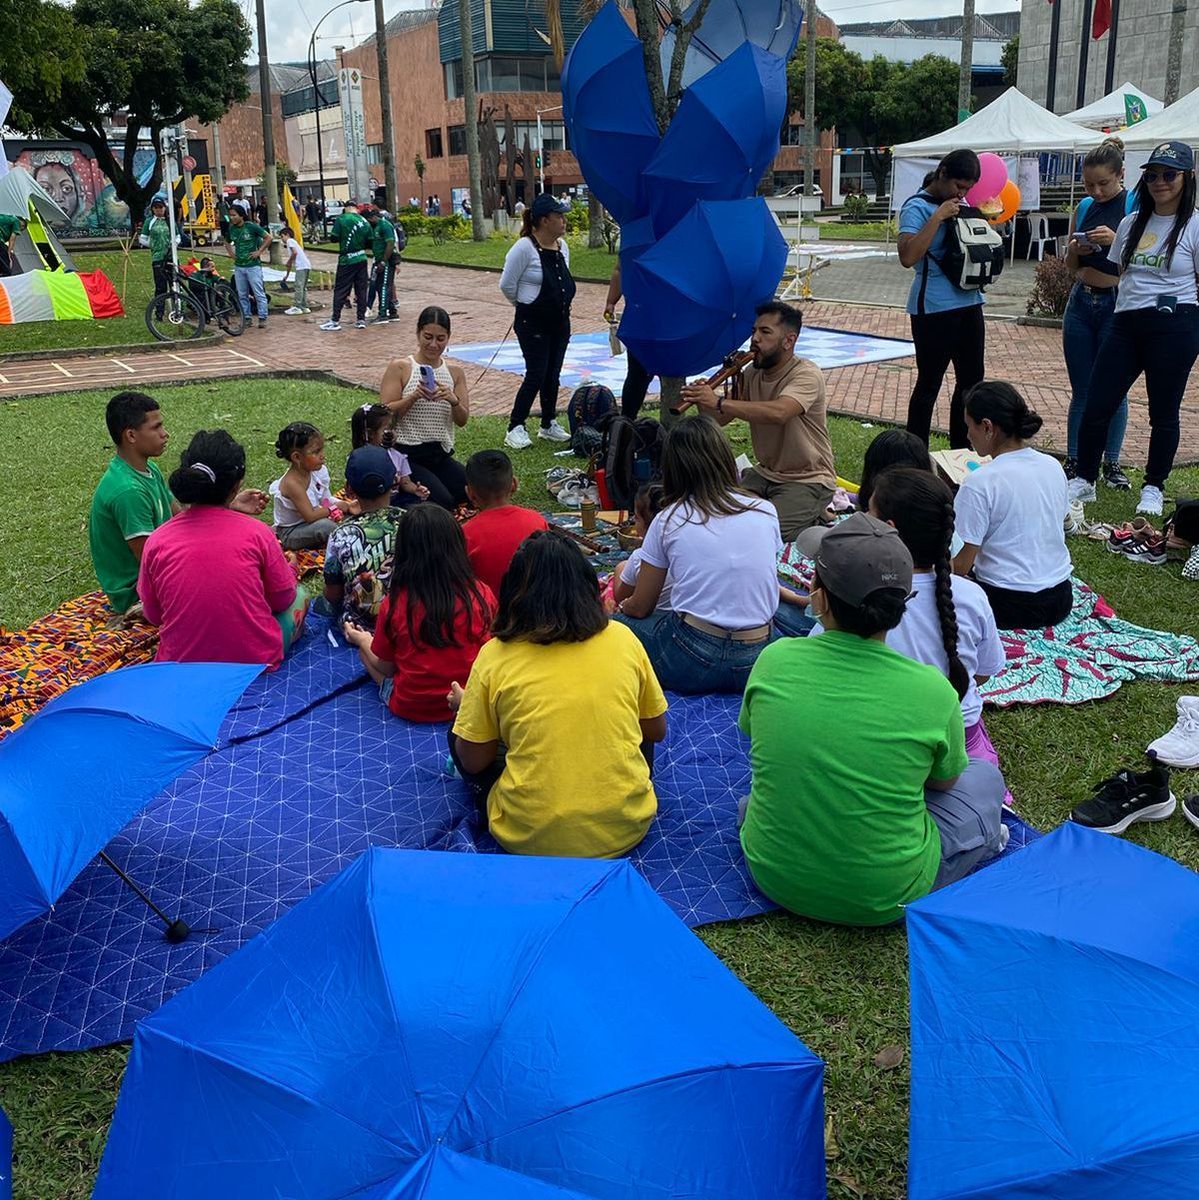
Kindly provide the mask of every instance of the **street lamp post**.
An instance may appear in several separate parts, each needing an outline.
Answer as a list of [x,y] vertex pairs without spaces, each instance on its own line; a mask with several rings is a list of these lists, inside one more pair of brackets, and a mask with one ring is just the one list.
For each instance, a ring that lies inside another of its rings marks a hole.
[[317,21],[311,36],[308,51],[308,68],[313,87],[318,166],[318,180],[320,200],[322,238],[327,237],[326,202],[323,169],[323,151],[320,122],[321,101],[317,71],[316,42],[318,32],[321,25],[332,13],[351,4],[371,2],[371,0],[343,0],[329,10]]
[[544,166],[545,158],[542,121],[541,117],[543,113],[562,111],[562,106],[553,106],[535,110],[537,126],[539,170],[539,192],[545,192],[545,185]]

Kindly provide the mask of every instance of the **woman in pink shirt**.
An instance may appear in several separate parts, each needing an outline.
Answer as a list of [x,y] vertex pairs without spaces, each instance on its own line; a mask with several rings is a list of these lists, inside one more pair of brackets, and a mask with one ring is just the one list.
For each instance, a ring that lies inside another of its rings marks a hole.
[[199,431],[183,454],[180,467],[169,476],[170,490],[187,508],[154,531],[145,544],[137,587],[147,620],[160,627],[159,661],[262,663],[274,669],[299,634],[308,604],[298,591],[296,577],[271,528],[252,517],[230,510],[229,503],[238,495],[245,472],[245,451],[225,430]]

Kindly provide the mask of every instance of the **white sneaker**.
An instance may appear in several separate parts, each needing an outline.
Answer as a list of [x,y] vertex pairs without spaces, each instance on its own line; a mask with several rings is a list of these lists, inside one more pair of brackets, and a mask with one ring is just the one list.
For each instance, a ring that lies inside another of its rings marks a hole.
[[1199,767],[1199,696],[1182,696],[1177,701],[1177,722],[1171,730],[1154,741],[1147,748],[1147,755],[1158,762],[1181,768]]
[[367,322],[364,320],[357,320],[355,326],[356,329],[363,330],[367,328]]
[[319,329],[323,331],[339,331],[341,328],[340,322],[332,320],[327,320],[320,325]]
[[284,315],[294,316],[295,315],[301,315],[307,310],[294,306],[293,306],[284,311]]
[[1068,497],[1071,504],[1077,502],[1085,504],[1096,500],[1095,482],[1078,477],[1068,480]]
[[1199,543],[1192,550],[1182,570],[1182,577],[1190,581],[1199,581]]
[[1140,499],[1136,509],[1136,513],[1143,513],[1149,515],[1160,516],[1163,512],[1164,496],[1161,489],[1153,485],[1145,485],[1142,489]]
[[571,439],[570,434],[560,426],[556,419],[547,426],[540,427],[538,433],[538,438],[555,442],[569,442]]
[[504,439],[505,447],[516,450],[530,448],[532,442],[526,429],[523,425],[509,430]]

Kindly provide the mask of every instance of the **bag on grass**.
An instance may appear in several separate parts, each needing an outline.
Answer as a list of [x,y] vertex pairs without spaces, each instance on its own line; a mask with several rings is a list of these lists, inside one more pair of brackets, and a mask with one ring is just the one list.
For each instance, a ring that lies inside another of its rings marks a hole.
[[661,476],[661,456],[665,435],[660,423],[650,418],[631,419],[613,413],[602,425],[603,440],[598,461],[605,470],[605,485],[611,504],[620,509],[632,509],[637,491],[644,484],[658,480]]
[[578,457],[589,458],[598,452],[602,443],[601,427],[605,419],[616,410],[615,398],[611,390],[602,384],[584,383],[574,390],[568,408],[568,419],[572,449]]

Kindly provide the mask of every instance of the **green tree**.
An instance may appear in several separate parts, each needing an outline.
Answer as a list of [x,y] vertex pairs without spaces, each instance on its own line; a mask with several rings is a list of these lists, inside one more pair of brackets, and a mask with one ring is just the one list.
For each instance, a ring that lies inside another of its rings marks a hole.
[[[866,86],[866,65],[860,56],[834,39],[816,38],[816,120],[820,130],[829,130],[839,125],[844,126],[850,122],[850,114],[855,113],[861,93]],[[806,74],[806,43],[802,39],[787,67],[789,115],[796,112],[807,119],[804,109]]]
[[[194,6],[186,0],[79,0],[68,10],[49,0],[17,0],[41,32],[44,55],[60,55],[58,86],[38,91],[36,74],[53,70],[44,66],[7,75],[4,69],[12,53],[31,54],[21,35],[7,38],[0,52],[0,76],[13,84],[15,120],[36,133],[54,133],[89,146],[118,196],[138,216],[163,182],[158,138],[163,128],[192,119],[211,124],[248,94],[244,62],[250,48],[250,31],[237,0],[199,0]],[[120,113],[128,120],[121,157],[109,145],[103,126]],[[143,184],[134,169],[134,157],[144,137],[154,146],[154,165]],[[77,53],[85,62],[79,73],[71,66]],[[21,25],[6,21],[8,31],[21,33]]]
[[1019,33],[1006,42],[1001,53],[1001,62],[1004,74],[1003,76],[1004,84],[1008,86],[1017,86],[1017,72],[1019,49]]
[[6,0],[4,11],[5,36],[0,39],[0,77],[14,94],[13,106],[7,121],[11,127],[37,132],[46,106],[59,103],[64,86],[75,87],[83,80],[86,69],[85,49],[74,38],[74,24],[70,12],[59,5],[41,0]]
[[418,151],[414,159],[414,169],[418,177],[420,188],[420,196],[422,211],[424,208],[424,179],[427,165]]
[[[284,183],[290,186],[296,185],[298,181],[298,174],[285,160],[276,160],[276,177],[280,192]],[[255,180],[260,189],[264,184],[264,172],[260,172]]]

